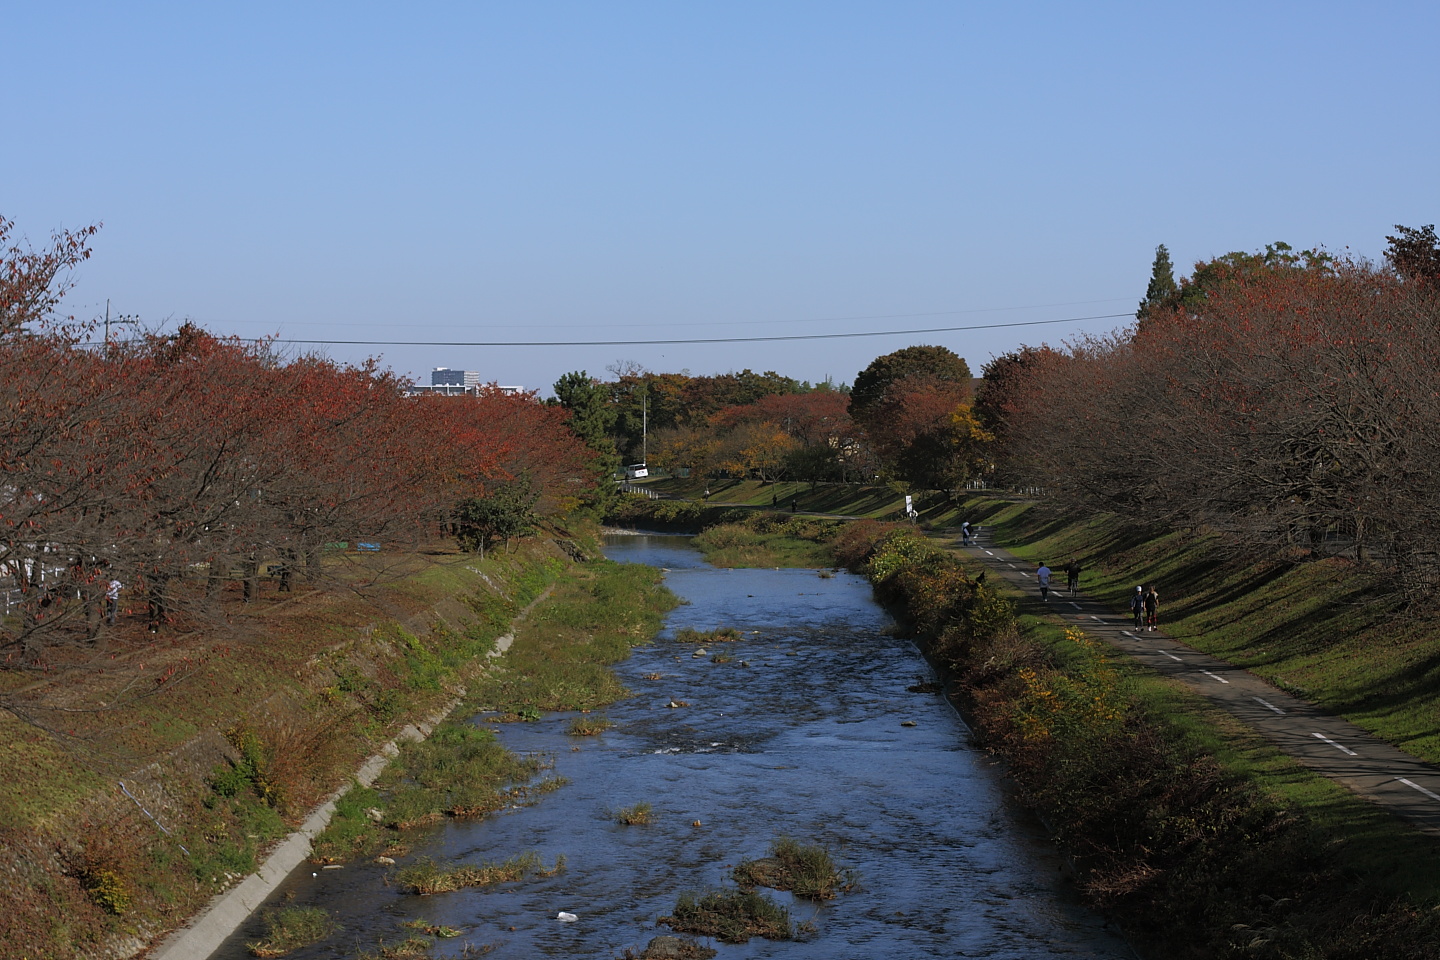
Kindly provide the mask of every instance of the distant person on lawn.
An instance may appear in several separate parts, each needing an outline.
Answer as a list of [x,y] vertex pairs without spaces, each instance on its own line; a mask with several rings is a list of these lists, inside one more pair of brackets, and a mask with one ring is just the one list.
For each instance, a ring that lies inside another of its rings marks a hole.
[[111,579],[108,583],[105,590],[105,615],[107,624],[114,625],[117,617],[119,596],[123,586],[122,582],[117,579]]

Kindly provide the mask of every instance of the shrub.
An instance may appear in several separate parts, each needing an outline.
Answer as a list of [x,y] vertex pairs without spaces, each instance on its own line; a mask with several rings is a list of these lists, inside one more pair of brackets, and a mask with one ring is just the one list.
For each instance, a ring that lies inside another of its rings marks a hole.
[[88,897],[98,906],[106,912],[114,916],[122,916],[131,908],[132,899],[128,886],[122,877],[112,870],[105,868],[85,870],[79,878]]

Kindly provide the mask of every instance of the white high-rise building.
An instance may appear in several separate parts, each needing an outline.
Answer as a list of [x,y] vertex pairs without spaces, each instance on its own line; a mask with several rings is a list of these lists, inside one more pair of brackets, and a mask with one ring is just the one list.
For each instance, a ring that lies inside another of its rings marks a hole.
[[460,370],[441,367],[432,369],[431,386],[458,386],[468,388],[474,388],[480,386],[480,376],[478,372]]

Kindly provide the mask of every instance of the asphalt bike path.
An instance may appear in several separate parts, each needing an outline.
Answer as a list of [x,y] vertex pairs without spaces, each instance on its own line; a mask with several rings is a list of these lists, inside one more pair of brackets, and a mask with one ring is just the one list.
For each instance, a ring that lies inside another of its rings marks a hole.
[[1245,670],[1194,649],[1157,630],[1133,627],[1133,615],[1121,615],[1080,593],[1073,595],[1056,588],[1066,580],[1063,569],[1054,570],[1048,601],[1042,603],[1032,564],[991,545],[977,542],[956,549],[983,562],[991,574],[1019,588],[1028,599],[1027,612],[1049,613],[1106,641],[1156,672],[1177,678],[1253,728],[1303,764],[1415,824],[1428,833],[1440,835],[1440,769],[1417,760],[1353,724],[1283,692]]

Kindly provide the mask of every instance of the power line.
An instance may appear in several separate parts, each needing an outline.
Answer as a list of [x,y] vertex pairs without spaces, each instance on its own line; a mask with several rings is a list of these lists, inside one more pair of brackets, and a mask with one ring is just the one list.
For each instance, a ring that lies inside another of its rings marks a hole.
[[237,339],[271,343],[302,345],[349,346],[502,347],[617,346],[773,342],[910,335],[1045,325],[1134,317],[1133,311],[1127,313],[1046,320],[914,329],[821,334],[801,334],[758,337],[618,340],[554,341],[468,341],[464,342],[349,340],[242,338]]
[[[1105,303],[1128,302],[1130,298],[1123,297],[1081,301],[1072,301],[1012,306],[977,308],[892,314],[879,314],[742,321],[738,320],[671,321],[638,323],[610,323],[605,325],[615,328],[734,326],[847,322],[863,320],[886,320],[1034,310]],[[594,324],[560,324],[496,323],[484,325],[490,329],[531,329],[560,330],[589,327]],[[313,326],[336,326],[336,321],[292,321],[284,321],[284,327]],[[474,328],[473,324],[431,324],[431,329],[461,329]],[[231,325],[271,325],[269,320],[231,320]],[[360,327],[393,325],[389,320],[348,324]],[[203,317],[191,318],[203,321]]]

